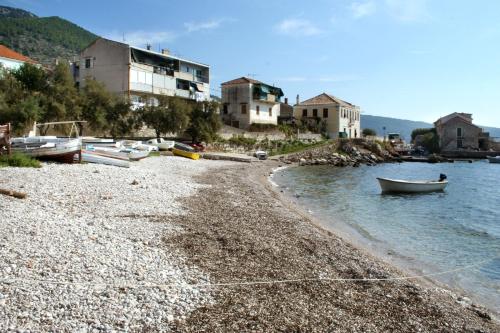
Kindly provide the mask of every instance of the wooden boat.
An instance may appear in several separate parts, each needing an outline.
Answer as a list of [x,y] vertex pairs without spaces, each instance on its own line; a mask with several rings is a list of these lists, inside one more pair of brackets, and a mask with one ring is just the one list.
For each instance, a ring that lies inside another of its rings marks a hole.
[[128,168],[130,167],[130,165],[129,161],[108,156],[106,156],[95,151],[87,150],[82,150],[82,160],[83,162],[100,164],[109,165]]
[[180,149],[174,148],[172,148],[172,153],[177,156],[180,156],[193,159],[193,160],[197,160],[200,158],[200,154],[197,153],[193,151],[188,151]]
[[98,154],[109,157],[125,160],[137,161],[141,159],[145,158],[149,156],[149,151],[141,151],[133,149],[125,148],[121,148],[99,147],[95,147],[91,145],[87,145],[87,150],[96,152]]
[[121,144],[112,139],[107,139],[91,137],[82,137],[82,144],[85,145],[91,145],[95,147],[102,147],[117,148],[121,147]]
[[489,163],[493,163],[496,164],[500,163],[500,156],[487,156],[487,158],[489,161]]
[[75,155],[79,155],[81,151],[81,140],[78,138],[58,138],[54,136],[34,136],[32,137],[13,138],[11,142],[11,148],[12,152],[22,153],[37,159],[61,162],[66,163],[73,163]]
[[383,193],[421,193],[430,192],[443,191],[448,184],[448,182],[445,175],[441,175],[439,181],[412,181],[400,180],[384,178],[377,178],[381,187]]

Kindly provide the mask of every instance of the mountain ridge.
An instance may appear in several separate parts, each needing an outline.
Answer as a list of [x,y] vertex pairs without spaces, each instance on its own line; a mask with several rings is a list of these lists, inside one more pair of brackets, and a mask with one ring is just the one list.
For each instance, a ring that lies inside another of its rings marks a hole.
[[96,39],[98,36],[67,20],[57,16],[43,17],[39,17],[32,13],[21,9],[4,6],[0,6],[0,43],[49,67],[54,64],[55,59],[65,59],[70,60],[79,54],[80,51]]

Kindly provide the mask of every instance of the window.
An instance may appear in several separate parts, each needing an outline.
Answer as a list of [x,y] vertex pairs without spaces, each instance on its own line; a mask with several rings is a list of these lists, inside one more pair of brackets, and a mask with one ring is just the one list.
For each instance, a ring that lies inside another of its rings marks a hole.
[[85,68],[91,68],[92,66],[92,59],[90,58],[86,58],[85,61]]
[[462,139],[458,139],[457,142],[457,147],[458,149],[463,148],[463,141]]
[[260,113],[260,106],[257,105],[256,108],[256,114],[259,115]]
[[318,110],[317,109],[313,109],[313,117],[318,117]]
[[228,104],[224,104],[223,107],[223,114],[228,114]]
[[272,107],[269,107],[269,117],[272,117]]
[[461,138],[462,136],[462,128],[457,128],[457,137]]
[[307,117],[307,109],[303,109],[302,111],[302,115],[303,117]]
[[323,110],[323,118],[328,118],[328,110],[329,109],[325,108]]
[[241,114],[246,114],[247,112],[247,104],[241,104]]

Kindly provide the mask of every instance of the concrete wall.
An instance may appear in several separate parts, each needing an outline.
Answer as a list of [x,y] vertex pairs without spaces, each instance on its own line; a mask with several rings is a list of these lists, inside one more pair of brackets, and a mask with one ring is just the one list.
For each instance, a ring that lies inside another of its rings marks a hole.
[[[125,44],[99,39],[80,54],[80,63],[79,76],[80,86],[85,86],[85,77],[91,77],[103,83],[110,92],[121,93],[126,93],[129,89],[129,72],[130,54],[129,47]],[[86,59],[90,59],[91,64],[91,68],[85,68],[86,63]]]
[[18,69],[24,62],[6,58],[0,57],[0,64],[2,64],[3,68],[7,69],[14,70]]
[[482,129],[472,124],[465,122],[458,117],[448,121],[443,125],[437,128],[437,132],[439,137],[440,143],[440,147],[442,151],[456,151],[458,148],[457,128],[462,128],[462,149],[479,149],[479,135],[482,131]]

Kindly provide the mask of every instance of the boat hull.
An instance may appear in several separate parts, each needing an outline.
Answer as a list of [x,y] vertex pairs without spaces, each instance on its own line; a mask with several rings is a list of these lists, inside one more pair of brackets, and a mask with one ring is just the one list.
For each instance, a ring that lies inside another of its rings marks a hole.
[[499,164],[500,164],[500,158],[499,156],[495,157],[487,156],[489,157],[487,157],[490,163]]
[[48,137],[47,141],[43,141],[42,139],[38,139],[27,138],[23,141],[18,138],[12,145],[12,152],[22,153],[37,159],[47,161],[54,161],[64,163],[73,163],[75,155],[79,155],[81,152],[81,141],[78,139],[65,140]]
[[84,151],[86,150],[82,151],[82,160],[83,162],[100,164],[109,165],[128,168],[130,167],[129,161],[115,158],[107,156],[91,151]]
[[413,182],[398,180],[383,178],[377,178],[383,193],[426,193],[430,192],[443,191],[449,183],[446,181],[418,181]]
[[194,152],[190,152],[175,148],[172,148],[172,153],[177,156],[180,156],[188,158],[195,160],[197,160],[201,157],[200,156],[198,153]]

